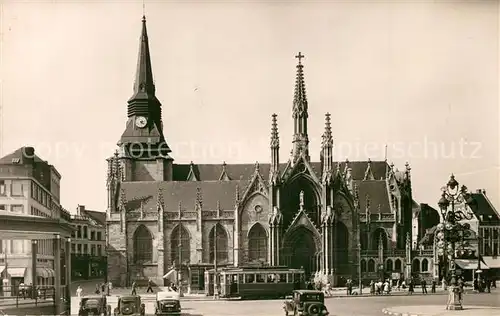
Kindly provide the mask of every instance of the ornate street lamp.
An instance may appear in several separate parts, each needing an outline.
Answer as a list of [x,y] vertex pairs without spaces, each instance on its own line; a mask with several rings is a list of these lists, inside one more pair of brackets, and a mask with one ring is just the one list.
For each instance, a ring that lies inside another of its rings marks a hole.
[[437,241],[438,255],[443,256],[443,259],[447,258],[449,262],[449,272],[450,276],[449,295],[446,310],[463,310],[462,304],[461,304],[457,277],[455,260],[457,255],[457,248],[461,248],[461,244],[470,230],[470,225],[460,223],[461,220],[469,220],[473,218],[473,214],[466,211],[465,207],[462,209],[456,209],[457,204],[462,204],[470,205],[474,203],[474,199],[465,186],[460,187],[454,176],[455,175],[451,175],[450,179],[445,187],[442,188],[442,194],[438,203],[441,213],[441,222],[437,226]]

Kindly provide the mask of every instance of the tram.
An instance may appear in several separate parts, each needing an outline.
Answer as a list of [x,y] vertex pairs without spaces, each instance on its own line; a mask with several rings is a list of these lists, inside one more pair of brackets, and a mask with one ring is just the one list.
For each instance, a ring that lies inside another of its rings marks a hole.
[[[220,297],[238,297],[243,299],[281,298],[292,293],[296,289],[303,289],[305,285],[305,273],[304,269],[292,269],[280,266],[273,267],[253,267],[223,268],[217,270],[217,282],[219,283]],[[205,272],[205,295],[214,295],[214,268]]]

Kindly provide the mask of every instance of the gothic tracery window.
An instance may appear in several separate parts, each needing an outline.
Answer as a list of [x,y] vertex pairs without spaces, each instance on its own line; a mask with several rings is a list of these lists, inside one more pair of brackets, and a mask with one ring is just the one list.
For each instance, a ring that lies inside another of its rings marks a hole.
[[[173,230],[171,236],[171,258],[172,262],[177,264],[182,263],[182,264],[189,263],[190,259],[190,238],[189,233],[186,228],[182,225],[177,225]],[[179,253],[182,254],[179,259]]]
[[248,253],[249,261],[267,261],[267,235],[265,230],[261,224],[257,223],[250,230],[248,236]]
[[209,236],[210,256],[210,262],[214,262],[214,257],[215,245],[217,246],[216,248],[217,254],[216,258],[218,263],[222,263],[228,261],[228,237],[225,229],[221,224],[216,224],[212,229]]
[[153,238],[149,230],[143,225],[140,225],[136,230],[133,237],[134,261],[136,263],[152,262],[153,254]]

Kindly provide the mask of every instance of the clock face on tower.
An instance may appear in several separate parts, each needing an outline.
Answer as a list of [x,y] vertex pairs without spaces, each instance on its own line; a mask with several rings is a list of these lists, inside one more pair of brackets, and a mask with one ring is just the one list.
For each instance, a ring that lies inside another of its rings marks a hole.
[[138,116],[137,118],[136,116],[135,123],[138,128],[144,128],[147,124],[147,120],[146,118],[142,116]]

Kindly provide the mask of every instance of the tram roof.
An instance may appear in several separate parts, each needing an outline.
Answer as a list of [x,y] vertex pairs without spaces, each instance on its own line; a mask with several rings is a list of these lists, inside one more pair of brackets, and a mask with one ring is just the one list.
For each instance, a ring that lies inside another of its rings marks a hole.
[[[218,271],[223,272],[237,272],[268,271],[290,272],[295,272],[297,273],[304,272],[304,269],[293,268],[289,268],[285,266],[257,266],[255,267],[249,266],[245,267],[231,267],[219,268]],[[214,272],[215,270],[210,268],[209,272]]]

